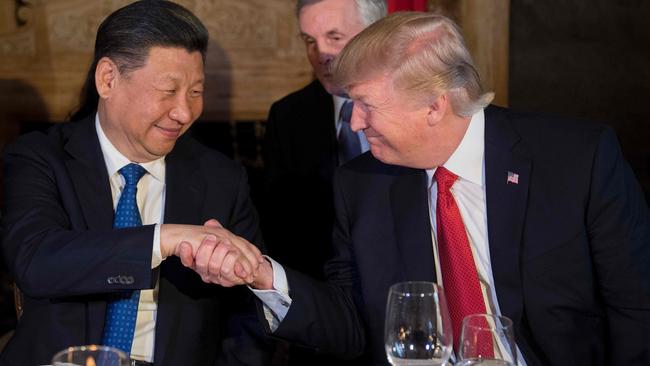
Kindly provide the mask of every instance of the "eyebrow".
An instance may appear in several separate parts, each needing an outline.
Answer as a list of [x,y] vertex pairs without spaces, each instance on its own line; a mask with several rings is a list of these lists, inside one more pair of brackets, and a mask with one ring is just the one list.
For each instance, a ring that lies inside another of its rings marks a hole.
[[299,36],[305,38],[303,37],[308,37],[313,38],[312,36],[304,32],[299,32]]
[[[326,35],[341,34],[341,35],[346,34],[336,28],[326,32]],[[301,31],[299,34],[302,38],[303,37],[315,38],[315,37],[307,33]]]
[[[159,80],[164,81],[171,81],[175,83],[179,82],[181,78],[178,77],[172,74],[169,74],[164,76]],[[197,80],[193,83],[191,85],[193,86],[199,84],[204,84],[205,80],[205,77],[204,77]]]

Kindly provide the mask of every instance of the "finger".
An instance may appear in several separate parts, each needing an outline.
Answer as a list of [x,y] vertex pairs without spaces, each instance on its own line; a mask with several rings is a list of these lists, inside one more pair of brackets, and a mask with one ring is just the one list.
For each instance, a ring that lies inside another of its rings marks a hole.
[[250,247],[254,247],[249,243],[240,237],[231,234],[230,237],[231,240],[227,243],[231,245],[227,248],[229,249],[231,248],[237,251],[237,252],[242,258],[240,259],[242,270],[246,272],[247,276],[257,271],[259,264],[256,259],[254,252],[250,250]]
[[246,277],[251,276],[257,272],[259,264],[255,261],[251,262],[250,259],[245,256],[242,252],[237,249],[239,256],[233,268],[233,274],[243,279],[246,279]]
[[203,277],[209,277],[209,273],[208,266],[210,260],[217,245],[217,238],[211,235],[207,235],[203,240],[198,248],[194,258],[195,268],[196,272]]
[[244,270],[243,269],[243,265],[242,267],[241,263],[236,263],[235,266],[235,275],[240,278],[246,283],[250,283],[253,281],[254,277],[252,273],[248,273]]
[[179,244],[179,257],[181,261],[181,263],[185,266],[193,269],[194,267],[194,258],[191,244],[187,242],[184,241]]
[[222,276],[221,269],[224,261],[226,257],[231,250],[237,250],[234,246],[228,242],[220,242],[214,250],[210,259],[208,271],[210,275],[211,280],[215,283],[220,284],[222,283],[221,276]]
[[221,278],[218,283],[217,282],[213,282],[218,284],[223,287],[232,287],[238,285],[240,285],[240,283],[234,283],[225,279]]
[[242,284],[245,283],[243,279],[237,277],[234,273],[235,272],[234,267],[241,256],[238,250],[234,247],[228,250],[224,249],[225,245],[215,250],[215,253],[223,253],[226,255],[220,256],[221,263],[217,264],[218,260],[214,261],[215,265],[210,267],[211,278],[214,282],[226,287],[238,284]]
[[204,226],[212,227],[223,228],[223,227],[219,221],[215,219],[208,219],[204,224]]
[[234,282],[238,280],[234,273],[235,272],[234,268],[235,264],[241,255],[235,250],[230,250],[223,260],[219,273],[223,279]]
[[248,262],[252,265],[252,268],[245,268],[250,273],[257,272],[259,265],[264,262],[264,258],[262,257],[261,253],[258,248],[253,245],[246,240],[238,236],[232,235],[231,241],[240,249],[242,253],[246,258]]

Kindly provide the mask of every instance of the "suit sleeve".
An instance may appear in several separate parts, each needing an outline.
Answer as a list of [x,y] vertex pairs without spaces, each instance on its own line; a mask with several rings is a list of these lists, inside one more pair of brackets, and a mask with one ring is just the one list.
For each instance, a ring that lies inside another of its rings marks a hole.
[[641,190],[629,166],[623,158],[614,133],[609,129],[605,129],[601,135],[599,145],[594,157],[589,202],[587,208],[587,219],[588,233],[601,293],[605,303],[609,331],[608,340],[611,350],[612,362],[616,364],[650,364],[650,283],[650,224],[648,208]]
[[[108,227],[104,230],[88,230],[80,217],[78,204],[70,181],[66,177],[64,163],[56,157],[56,153],[38,144],[39,140],[33,139],[16,143],[5,151],[3,160],[4,176],[3,188],[2,243],[3,254],[9,270],[20,289],[28,296],[36,298],[52,298],[92,294],[119,290],[153,288],[153,279],[151,265],[151,244],[154,232],[154,225],[118,230]],[[115,276],[122,276],[122,282]]]
[[273,335],[322,352],[335,354],[347,358],[354,358],[363,353],[365,346],[365,331],[357,310],[354,294],[358,292],[358,279],[350,239],[348,218],[343,195],[335,179],[335,191],[336,221],[333,237],[335,256],[326,266],[327,282],[320,282],[293,270],[286,268],[292,303],[286,316]]

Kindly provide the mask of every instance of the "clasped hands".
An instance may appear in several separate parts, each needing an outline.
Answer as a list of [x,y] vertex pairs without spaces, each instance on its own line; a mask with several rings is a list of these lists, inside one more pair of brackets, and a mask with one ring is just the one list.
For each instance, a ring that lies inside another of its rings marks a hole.
[[210,219],[202,226],[196,225],[162,224],[160,233],[161,239],[161,253],[163,258],[174,255],[179,257],[183,265],[192,269],[198,273],[204,282],[217,284],[225,287],[246,284],[259,289],[272,289],[273,274],[271,265],[262,255],[258,248],[244,239],[223,228],[217,220]]

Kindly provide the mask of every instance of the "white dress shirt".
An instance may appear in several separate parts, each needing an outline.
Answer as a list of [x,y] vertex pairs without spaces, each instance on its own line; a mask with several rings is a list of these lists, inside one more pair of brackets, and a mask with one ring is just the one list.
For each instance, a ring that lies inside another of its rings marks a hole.
[[[159,266],[163,260],[160,247],[160,226],[163,222],[166,189],[165,180],[165,157],[153,161],[140,164],[147,172],[138,183],[137,199],[138,207],[143,225],[156,224],[152,244],[152,254],[151,269]],[[138,360],[153,362],[158,295],[158,281],[153,290],[141,290],[133,342],[131,349],[131,357]],[[274,331],[286,314],[291,303],[286,276],[283,267],[269,257],[273,270],[273,285],[275,290],[252,290],[264,304],[264,312],[271,327]],[[114,211],[119,200],[125,181],[119,171],[123,167],[132,162],[115,148],[103,131],[99,122],[99,117],[97,114],[95,120],[97,133],[104,158],[110,182]]]
[[[140,164],[148,172],[140,180],[137,185],[137,203],[143,225],[158,224],[163,223],[165,195],[165,162],[164,157],[153,161]],[[158,284],[153,290],[142,290],[140,296],[134,337],[131,350],[131,358],[149,362],[153,362],[158,294]],[[126,181],[118,170],[132,162],[118,151],[105,134],[99,122],[99,118],[97,114],[95,120],[97,133],[109,177],[114,209],[115,209]],[[152,256],[151,269],[159,266],[162,261],[160,246],[160,225],[156,225],[152,245]]]
[[[447,161],[443,164],[445,168],[459,177],[451,188],[451,192],[458,206],[465,227],[479,277],[487,312],[491,314],[501,315],[495,289],[490,257],[487,227],[487,218],[485,184],[484,140],[485,118],[483,109],[472,116],[469,126],[460,144]],[[433,248],[438,284],[444,286],[437,249],[437,234],[436,213],[437,185],[433,178],[436,169],[428,169],[427,173],[429,185],[429,208],[433,242]],[[519,366],[526,366],[525,362],[517,348]],[[502,342],[498,342],[497,354],[505,351]]]

